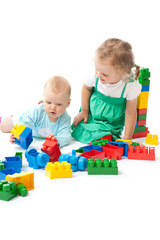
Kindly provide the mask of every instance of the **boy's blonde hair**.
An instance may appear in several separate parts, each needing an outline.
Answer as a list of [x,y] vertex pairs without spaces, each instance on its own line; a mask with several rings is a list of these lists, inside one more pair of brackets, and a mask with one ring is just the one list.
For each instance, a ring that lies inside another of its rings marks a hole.
[[[104,61],[109,58],[111,59],[111,65],[115,67],[115,68],[119,70],[128,73],[126,74],[130,74],[132,73],[131,69],[135,66],[134,57],[132,50],[132,46],[127,42],[116,38],[111,38],[107,40],[98,47],[96,51],[95,57],[98,57],[100,60]],[[140,67],[136,65],[135,74],[135,79],[138,79],[138,77],[140,73]]]
[[44,87],[45,89],[47,85],[49,85],[54,93],[57,93],[65,91],[68,93],[68,97],[70,98],[71,92],[71,86],[67,79],[63,78],[65,77],[59,76],[54,76],[47,80],[46,84],[45,82],[45,87]]

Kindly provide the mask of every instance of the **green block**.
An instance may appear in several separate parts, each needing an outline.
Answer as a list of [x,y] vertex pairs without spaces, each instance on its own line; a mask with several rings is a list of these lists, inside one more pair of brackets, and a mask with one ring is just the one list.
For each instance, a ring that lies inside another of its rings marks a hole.
[[131,142],[133,143],[130,145],[136,146],[134,147],[139,146],[140,146],[140,144],[135,142]]
[[145,114],[140,114],[142,115],[137,115],[137,120],[146,120],[147,115]]
[[149,86],[150,84],[150,80],[142,80],[142,86]]
[[19,156],[21,159],[22,161],[22,158],[23,152],[16,152],[15,156]]
[[79,153],[84,153],[85,151],[81,148],[82,149],[77,149],[76,152]]
[[149,78],[150,76],[149,68],[143,68],[141,69],[140,70],[140,76],[144,78]]
[[0,170],[6,169],[5,168],[4,163],[0,162]]
[[109,140],[105,139],[100,140],[91,142],[92,145],[95,145],[100,146],[108,144]]
[[0,183],[0,200],[8,201],[17,196],[17,188],[15,186],[15,182],[9,182],[6,180],[1,180]]
[[150,85],[150,79],[149,81],[150,73],[148,68],[143,68],[141,69],[140,70],[140,75],[138,79],[139,83],[143,85],[141,86],[146,86]]
[[18,194],[22,196],[22,197],[27,196],[28,192],[26,186],[24,184],[20,183],[18,184],[17,185]]
[[146,130],[146,126],[137,126],[139,127],[135,127],[134,133],[143,132],[147,131]]
[[116,159],[111,159],[109,162],[109,159],[104,158],[103,161],[100,159],[95,159],[95,161],[94,163],[94,159],[88,159],[87,170],[88,168],[88,175],[118,175],[118,170],[117,163]]

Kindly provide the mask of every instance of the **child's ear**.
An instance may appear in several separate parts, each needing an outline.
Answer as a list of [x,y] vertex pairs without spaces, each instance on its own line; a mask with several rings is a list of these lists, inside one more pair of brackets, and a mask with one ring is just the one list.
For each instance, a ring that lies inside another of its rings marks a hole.
[[67,107],[69,107],[71,101],[71,97],[68,102]]

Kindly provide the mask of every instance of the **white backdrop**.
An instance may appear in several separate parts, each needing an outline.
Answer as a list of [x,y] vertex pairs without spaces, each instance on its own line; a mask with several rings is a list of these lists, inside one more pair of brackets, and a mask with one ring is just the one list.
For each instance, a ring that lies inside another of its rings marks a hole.
[[[78,1],[68,0],[26,0],[0,0],[0,115],[15,114],[23,111],[31,107],[35,104],[42,98],[44,82],[53,75],[61,75],[67,78],[71,82],[72,88],[72,101],[68,111],[73,119],[80,106],[80,91],[84,78],[89,72],[91,62],[96,48],[106,39],[112,37],[120,38],[130,42],[132,45],[135,56],[136,63],[143,67],[148,67],[151,72],[151,83],[148,108],[147,125],[152,133],[159,134],[159,122],[157,114],[160,100],[159,87],[159,66],[160,40],[159,28],[160,18],[158,1],[154,0],[150,1],[136,0],[132,1],[124,0],[114,0],[110,1],[104,0],[82,0]],[[118,239],[118,231],[122,232],[119,236],[125,239],[147,239],[160,239],[157,234],[152,235],[157,225],[150,229],[148,222],[152,222],[155,217],[150,206],[141,202],[142,206],[136,213],[133,207],[134,203],[138,206],[138,201],[141,191],[139,188],[136,198],[132,193],[132,188],[136,192],[134,185],[134,179],[131,185],[131,191],[128,187],[125,176],[121,176],[124,187],[111,197],[111,202],[104,208],[109,208],[109,213],[111,217],[105,226],[105,218],[103,214],[104,209],[101,203],[105,204],[102,198],[107,196],[103,194],[101,201],[95,193],[90,196],[97,201],[101,212],[98,212],[96,204],[96,214],[97,218],[94,220],[94,203],[90,204],[87,200],[90,194],[85,187],[84,197],[80,196],[78,188],[83,192],[78,180],[74,187],[72,186],[69,193],[66,191],[60,202],[56,202],[59,208],[65,203],[69,204],[68,196],[74,189],[75,193],[73,197],[75,212],[72,208],[72,222],[70,215],[70,209],[66,209],[65,216],[57,216],[57,223],[58,227],[62,224],[62,230],[58,229],[64,238],[63,227],[67,233],[67,239],[81,239],[98,238],[98,231],[96,228],[97,221],[100,234],[100,239]],[[46,233],[48,232],[47,225],[43,223],[49,222],[51,227],[52,216],[47,212],[41,217],[41,208],[35,207],[37,202],[33,201],[33,208],[28,207],[28,214],[32,219],[32,214],[39,216],[38,226],[35,224],[37,231],[37,236],[41,235],[41,230],[44,225]],[[54,228],[52,233],[49,238],[57,240],[62,238],[54,234]],[[25,230],[32,239],[32,233],[27,225]],[[21,204],[21,213],[19,212],[19,221],[21,221],[23,214],[23,209]],[[137,225],[136,222],[140,211],[144,218],[140,218]],[[130,194],[128,198],[123,199],[123,197],[129,189]],[[159,188],[154,187],[150,194],[154,194]],[[108,183],[116,186],[116,181],[112,182],[112,177]],[[144,191],[147,193],[147,186],[143,183]],[[154,199],[150,196],[152,206],[154,206]],[[143,197],[144,203],[149,194],[149,193]],[[68,230],[69,222],[67,221],[71,221],[71,229]],[[129,204],[125,205],[125,201],[131,201],[131,205]],[[97,181],[96,187],[101,192],[101,187],[99,188]],[[145,215],[150,214],[144,223]],[[43,196],[45,205],[48,200]],[[89,211],[89,216],[87,209],[86,205],[90,206]],[[141,175],[139,172],[137,186]],[[8,213],[9,215],[12,208],[11,204]],[[34,222],[32,221],[32,230],[34,230]],[[110,227],[109,235],[107,235],[108,227]],[[88,227],[90,232],[85,234]],[[51,205],[47,209],[56,207]],[[114,209],[114,214],[112,217],[112,209]],[[147,226],[148,234],[146,232],[145,226]],[[132,196],[137,202],[132,201]],[[129,225],[127,218],[132,223]],[[102,221],[103,231],[101,228],[101,220]],[[80,178],[79,180],[83,182],[85,180]],[[75,201],[79,203],[77,208]],[[149,174],[149,164],[147,174]],[[78,202],[79,197],[82,202]],[[158,204],[154,210],[156,212]],[[26,210],[27,208],[27,198],[26,201]],[[139,230],[140,235],[136,234]],[[56,219],[53,220],[55,225]],[[129,230],[125,229],[126,225]],[[110,199],[110,195],[106,198]],[[160,179],[155,178],[155,181]],[[16,215],[16,208],[14,212]],[[112,226],[108,225],[110,222]],[[136,230],[134,227],[136,223]]]
[[36,104],[38,100],[42,98],[44,82],[53,75],[58,74],[66,77],[71,82],[72,88],[72,103],[68,110],[72,117],[77,113],[80,105],[80,90],[84,79],[89,72],[89,67],[93,58],[95,49],[106,39],[112,37],[121,38],[130,42],[132,45],[135,56],[136,63],[143,67],[149,67],[151,74],[151,87],[148,111],[148,124],[151,121],[155,123],[157,111],[154,107],[159,98],[158,88],[159,82],[159,71],[160,35],[158,34],[160,21],[158,1],[140,1],[136,0],[131,2],[126,0],[116,1],[95,0],[95,1],[86,0],[76,1],[70,0],[66,1],[62,0],[56,1],[52,0],[38,1],[32,0],[25,1],[19,0],[9,1],[0,1],[0,95],[0,115],[8,114],[12,114],[26,110]]

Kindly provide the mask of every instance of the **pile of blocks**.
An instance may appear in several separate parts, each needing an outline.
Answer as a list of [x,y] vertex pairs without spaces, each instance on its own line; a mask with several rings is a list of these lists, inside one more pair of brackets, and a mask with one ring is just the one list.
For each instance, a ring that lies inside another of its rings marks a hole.
[[147,127],[146,126],[147,109],[148,103],[149,92],[150,82],[149,77],[150,79],[150,73],[148,68],[142,68],[140,71],[139,82],[142,86],[141,92],[139,96],[137,98],[137,119],[136,126],[134,131],[133,138],[135,138],[146,137],[149,132]]

